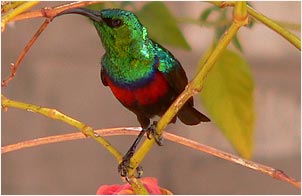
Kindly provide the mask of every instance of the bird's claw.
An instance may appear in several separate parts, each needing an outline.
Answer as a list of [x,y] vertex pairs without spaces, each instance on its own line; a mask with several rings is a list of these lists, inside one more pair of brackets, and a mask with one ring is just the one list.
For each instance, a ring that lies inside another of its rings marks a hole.
[[163,138],[156,133],[156,131],[157,121],[153,121],[152,125],[147,128],[146,130],[146,134],[148,139],[151,139],[150,135],[152,135],[154,137],[155,141],[159,146],[163,146]]
[[[128,174],[128,169],[133,169],[130,165],[130,160],[134,153],[130,151],[123,157],[123,158],[122,162],[118,165],[118,171],[122,177],[126,177],[125,178],[128,183],[130,183],[129,172]],[[136,172],[135,177],[138,178],[142,177],[143,173],[143,168],[140,166],[139,165],[136,169]]]
[[[130,182],[129,174],[128,170],[130,169],[134,169],[130,166],[130,160],[134,154],[136,146],[145,132],[146,132],[147,138],[150,139],[151,139],[150,134],[153,137],[158,145],[161,146],[163,145],[163,139],[158,134],[157,136],[156,129],[157,123],[155,120],[149,127],[145,129],[141,132],[141,136],[137,139],[128,151],[123,158],[121,162],[118,166],[118,171],[122,177],[124,177],[129,184]],[[141,166],[139,166],[136,168],[136,172],[135,176],[136,178],[140,178],[143,174],[143,170]]]
[[122,177],[126,177],[125,178],[128,183],[130,183],[130,181],[128,173],[128,169],[130,168],[129,164],[130,163],[123,160],[118,166],[118,171]]

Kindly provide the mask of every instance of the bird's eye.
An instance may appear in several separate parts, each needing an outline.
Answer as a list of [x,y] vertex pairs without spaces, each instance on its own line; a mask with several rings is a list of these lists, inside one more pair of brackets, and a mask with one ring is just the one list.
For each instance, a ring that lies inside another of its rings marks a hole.
[[123,23],[121,19],[117,19],[105,18],[107,19],[103,19],[106,23],[106,24],[112,28],[116,28],[120,27]]

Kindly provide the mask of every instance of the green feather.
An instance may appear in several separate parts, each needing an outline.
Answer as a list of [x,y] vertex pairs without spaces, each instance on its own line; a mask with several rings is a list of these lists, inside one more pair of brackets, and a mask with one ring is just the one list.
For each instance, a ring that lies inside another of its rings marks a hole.
[[[106,52],[102,60],[102,65],[110,77],[115,79],[116,82],[130,84],[144,78],[148,78],[154,71],[155,68],[164,73],[166,73],[171,69],[176,62],[172,55],[166,50],[156,43],[149,39],[147,29],[142,25],[134,14],[128,11],[115,9],[101,10],[102,17],[106,19],[107,18],[112,20],[119,19],[123,21],[123,25],[118,28],[113,28],[103,23],[93,21],[97,31],[101,39]],[[154,67],[154,60],[157,55],[160,59],[160,63],[158,67]]]

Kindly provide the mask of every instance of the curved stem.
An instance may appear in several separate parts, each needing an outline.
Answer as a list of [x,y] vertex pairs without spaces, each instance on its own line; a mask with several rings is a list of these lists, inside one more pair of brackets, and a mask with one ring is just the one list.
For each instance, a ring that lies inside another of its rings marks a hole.
[[12,107],[41,114],[50,118],[64,122],[81,130],[84,135],[90,137],[95,140],[99,143],[103,145],[117,160],[119,163],[122,159],[122,156],[120,152],[115,148],[106,140],[97,133],[90,127],[85,124],[70,117],[54,109],[46,108],[43,107],[30,104],[11,100],[2,95],[1,96],[1,104],[2,106],[6,111],[7,107]]
[[9,21],[25,19],[39,17],[46,17],[45,21],[25,47],[19,56],[16,62],[17,63],[11,63],[11,72],[9,76],[4,80],[2,81],[1,86],[5,88],[8,84],[14,77],[20,64],[28,51],[35,42],[39,36],[44,30],[52,19],[55,16],[59,13],[67,9],[69,9],[94,4],[99,2],[74,2],[67,4],[62,5],[52,8],[46,7],[41,9],[37,11],[28,12],[21,15],[16,15],[22,12],[23,12],[31,6],[32,6],[36,5],[32,2],[29,2],[32,4],[27,5],[27,3],[24,3],[19,6],[14,10],[12,11],[12,15],[10,12],[8,13],[2,17],[2,25],[4,25]]
[[50,21],[47,18],[32,38],[27,44],[19,56],[16,62],[17,63],[11,63],[11,72],[9,76],[4,80],[2,81],[1,85],[2,87],[6,87],[11,80],[15,77],[17,70],[20,64],[27,53],[38,38],[40,35],[44,30],[46,28]]
[[[168,140],[188,147],[220,158],[243,166],[257,171],[263,173],[272,177],[289,183],[293,185],[298,188],[301,188],[301,183],[291,177],[286,175],[283,171],[258,163],[238,157],[234,155],[228,153],[214,148],[197,142],[186,138],[169,133],[165,132],[162,136]],[[1,152],[2,154],[18,150],[41,145],[74,140],[87,138],[82,134],[78,132],[73,133],[51,136],[30,140],[17,143],[1,147]],[[134,135],[139,135],[141,128],[139,127],[123,127],[119,128],[112,128],[96,130],[94,131],[102,136]],[[133,182],[136,184],[139,182]]]
[[282,27],[278,24],[272,20],[262,14],[258,12],[254,9],[253,8],[248,6],[248,13],[252,16],[257,20],[261,22],[276,32],[291,43],[292,44],[298,49],[301,50],[301,40],[296,36],[289,31]]
[[[80,132],[76,132],[74,133],[64,134],[60,135],[50,136],[34,139],[21,142],[1,147],[1,153],[3,154],[19,150],[28,148],[47,144],[56,143],[81,139],[83,139],[87,138],[85,135]],[[139,127],[122,127],[120,128],[111,128],[95,130],[95,132],[101,136],[109,136],[128,135],[138,135],[140,132],[141,128]]]
[[7,13],[3,14],[5,15],[1,17],[1,31],[3,32],[5,29],[6,24],[18,15],[22,13],[28,9],[34,6],[40,2],[38,1],[28,1],[30,2],[26,2],[19,5],[19,6],[12,10]]
[[82,7],[94,4],[101,3],[98,1],[84,1],[80,2],[74,2],[66,4],[65,4],[51,8],[49,7],[42,8],[41,10],[37,10],[21,14],[11,19],[11,21],[16,21],[28,19],[33,18],[46,17],[51,19],[52,18],[59,13],[68,9]]
[[[119,164],[122,160],[122,154],[113,146],[99,134],[96,132],[90,127],[85,124],[70,117],[54,109],[46,108],[30,104],[20,102],[11,100],[2,95],[1,96],[1,102],[2,106],[6,111],[7,107],[12,107],[41,114],[50,118],[62,121],[81,130],[84,135],[90,137],[102,145],[117,159],[117,160]],[[137,179],[131,178],[130,181],[132,187],[136,194],[148,194],[147,190],[144,187],[141,181]],[[17,148],[23,147],[22,146],[22,145],[17,146]],[[8,151],[12,149],[14,148],[10,147]],[[46,141],[38,141],[40,142],[44,142]],[[59,138],[55,138],[53,139],[57,139]]]
[[[277,23],[272,20],[259,12],[251,7],[249,6],[247,6],[247,10],[248,14],[255,18],[255,19],[259,21],[277,33],[287,40],[298,49],[301,50],[301,40],[296,36],[292,33],[281,26]],[[235,6],[235,2],[226,2],[215,1],[211,2],[208,2],[220,7]]]
[[4,14],[10,10],[15,8],[25,3],[26,2],[18,1],[8,1],[4,2],[1,2],[1,14],[2,12]]

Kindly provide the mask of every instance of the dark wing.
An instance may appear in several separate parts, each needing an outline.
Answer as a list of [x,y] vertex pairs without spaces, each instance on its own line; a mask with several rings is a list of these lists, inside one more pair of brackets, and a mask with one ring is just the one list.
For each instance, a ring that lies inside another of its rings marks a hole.
[[[171,89],[175,92],[175,98],[184,91],[185,88],[188,83],[188,80],[185,72],[179,61],[167,50],[163,48],[163,47],[156,43],[154,44],[159,46],[158,53],[157,52],[159,61],[158,59],[159,64],[158,67],[162,66],[165,67],[169,67],[168,71],[162,71],[163,74],[169,84]],[[203,114],[201,113],[193,107],[193,97],[191,97],[179,111],[177,115],[180,120],[184,123],[188,125],[195,125],[200,123],[201,122],[206,122],[211,120]],[[164,63],[170,63],[169,65],[165,65]]]
[[[175,59],[175,64],[172,69],[168,72],[164,74],[164,75],[170,86],[175,92],[177,96],[183,92],[185,88],[188,83],[188,80],[185,72],[179,61]],[[189,106],[193,106],[193,97],[191,97],[187,102],[187,103]]]
[[[155,47],[156,59],[157,63],[154,64],[156,65],[160,72],[162,72],[164,76],[168,82],[170,86],[175,92],[178,95],[184,90],[188,82],[188,80],[185,72],[179,61],[174,57],[172,53],[171,53],[166,49],[164,47],[157,43],[152,40],[153,43]],[[158,67],[162,67],[163,70],[159,70],[162,69]]]
[[[177,116],[184,124],[191,125],[195,125],[200,123],[201,122],[209,122],[210,120],[208,117],[201,113],[193,107],[194,105],[193,101],[193,97],[191,97],[186,103],[179,111],[177,115]],[[186,74],[184,70],[177,60],[176,60],[179,65],[169,73],[166,76],[167,80],[170,81],[169,83],[176,92],[178,96],[185,88],[188,82],[187,79]]]
[[178,95],[183,91],[188,83],[188,80],[185,72],[183,68],[179,62],[175,59],[175,64],[174,64],[172,69],[168,72],[164,74],[164,75],[167,80],[169,84],[172,88],[177,94]]

